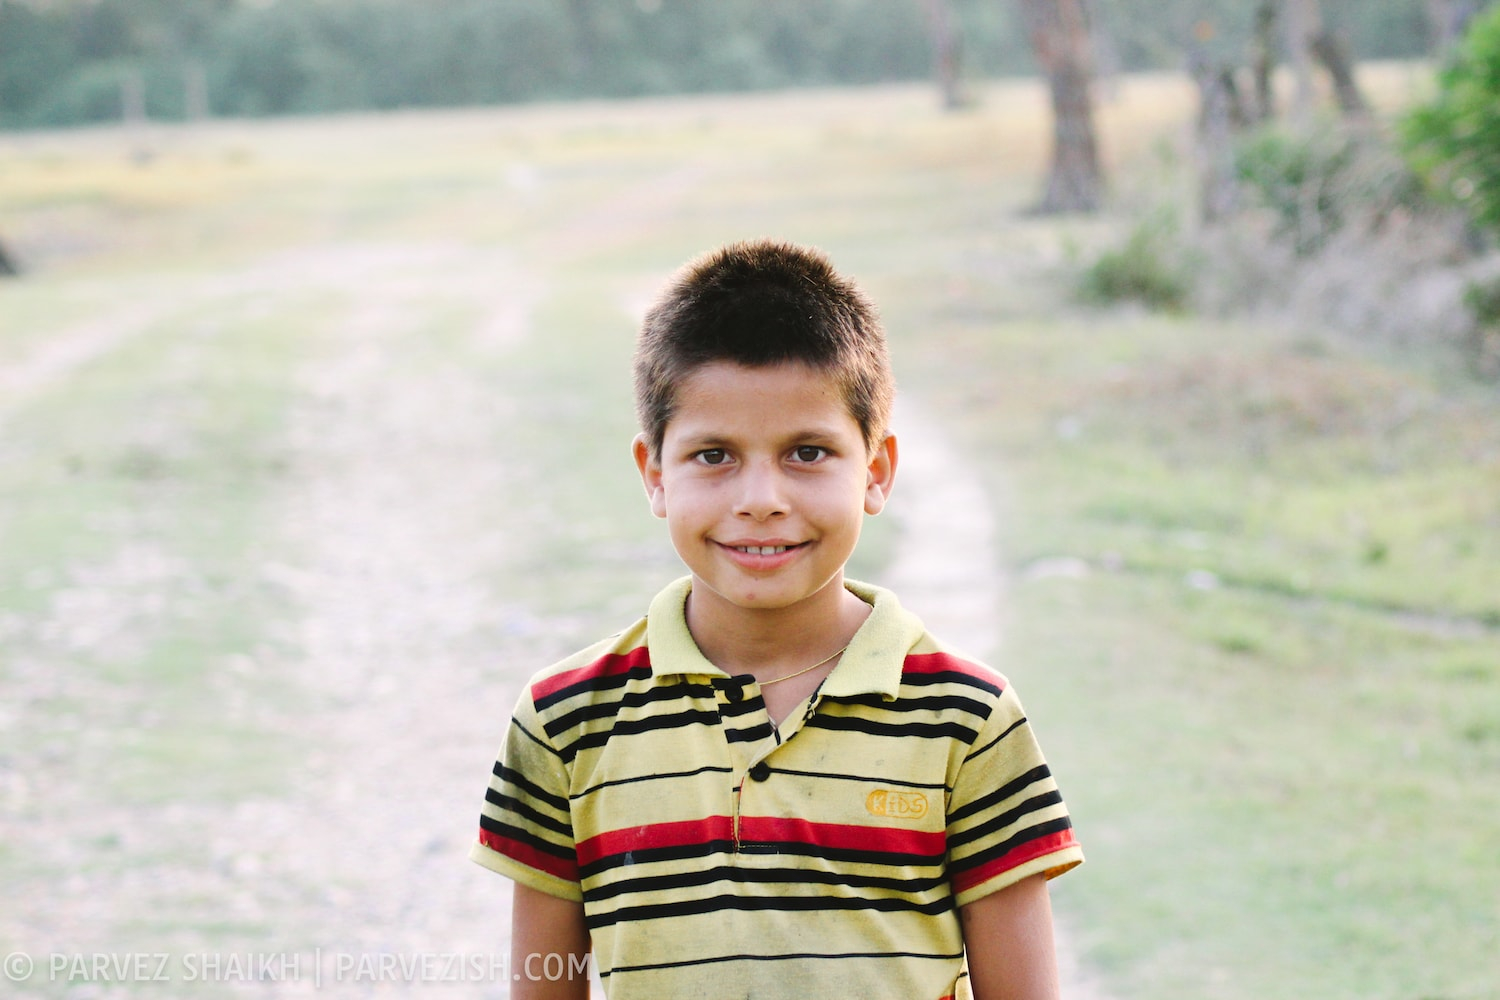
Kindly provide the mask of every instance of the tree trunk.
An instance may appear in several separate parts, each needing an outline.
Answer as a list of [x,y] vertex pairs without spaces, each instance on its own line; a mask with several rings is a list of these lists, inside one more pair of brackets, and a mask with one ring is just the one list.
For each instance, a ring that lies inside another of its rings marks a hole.
[[210,116],[210,109],[207,72],[202,62],[192,59],[185,63],[182,70],[185,98],[185,115],[189,122],[202,122]]
[[1276,114],[1272,82],[1275,66],[1275,30],[1277,15],[1277,0],[1260,0],[1256,10],[1254,40],[1252,44],[1252,71],[1254,82],[1254,120],[1263,122],[1273,119]]
[[1037,62],[1049,78],[1054,124],[1052,158],[1046,189],[1037,210],[1046,213],[1097,211],[1102,201],[1103,180],[1099,160],[1093,112],[1090,36],[1085,0],[1021,0],[1021,7]]
[[1312,52],[1328,71],[1333,82],[1336,97],[1341,113],[1348,117],[1365,117],[1370,108],[1355,82],[1352,60],[1345,45],[1330,32],[1325,31],[1318,34],[1312,41]]
[[1236,122],[1237,91],[1232,71],[1216,70],[1203,50],[1195,48],[1189,55],[1189,70],[1199,90],[1200,106],[1196,132],[1199,175],[1199,211],[1201,220],[1209,225],[1233,216],[1237,201],[1237,188],[1234,168],[1232,139],[1235,128],[1243,122]]
[[1295,83],[1292,110],[1294,120],[1304,124],[1311,118],[1316,99],[1312,71],[1312,42],[1321,32],[1321,14],[1318,0],[1285,0],[1284,8],[1287,52]]
[[954,25],[949,0],[925,0],[935,77],[940,89],[944,107],[949,110],[960,108],[966,103],[961,81],[960,62],[961,49],[959,36]]

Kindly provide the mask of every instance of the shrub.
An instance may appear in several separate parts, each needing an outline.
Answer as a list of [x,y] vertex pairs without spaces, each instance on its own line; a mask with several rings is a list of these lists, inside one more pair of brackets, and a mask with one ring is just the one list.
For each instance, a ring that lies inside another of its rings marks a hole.
[[1488,379],[1500,378],[1500,276],[1485,280],[1476,280],[1467,285],[1464,296],[1464,302],[1472,317],[1473,323],[1464,346],[1468,361],[1473,372],[1480,377]]
[[1436,189],[1463,204],[1476,224],[1493,234],[1500,234],[1500,7],[1494,7],[1474,20],[1453,57],[1440,74],[1438,94],[1430,103],[1413,111],[1403,122],[1403,137],[1411,161]]
[[1420,199],[1420,185],[1410,171],[1378,137],[1332,123],[1311,130],[1295,131],[1274,125],[1258,129],[1240,140],[1235,151],[1235,170],[1244,190],[1275,218],[1274,236],[1287,240],[1300,257],[1320,251],[1329,239],[1357,219],[1364,225],[1376,225],[1396,207],[1414,208]]
[[1136,225],[1122,245],[1105,251],[1082,273],[1078,295],[1085,301],[1101,305],[1134,300],[1154,309],[1174,311],[1184,308],[1192,289],[1191,276],[1174,226],[1161,219],[1148,219]]

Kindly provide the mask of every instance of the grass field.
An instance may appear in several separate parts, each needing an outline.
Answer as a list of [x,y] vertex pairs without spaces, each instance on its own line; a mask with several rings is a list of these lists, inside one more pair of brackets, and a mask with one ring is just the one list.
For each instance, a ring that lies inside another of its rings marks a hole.
[[[1054,898],[1082,962],[1117,999],[1480,1000],[1500,993],[1500,396],[1438,362],[1306,328],[1079,308],[1067,294],[1074,259],[1127,225],[1124,217],[1044,221],[1022,211],[1037,189],[1048,127],[1040,88],[997,83],[973,112],[944,116],[925,90],[902,88],[203,126],[126,135],[110,130],[0,136],[0,234],[31,270],[0,286],[0,889],[0,952],[39,956],[23,996],[167,996],[160,985],[50,973],[43,956],[87,952],[502,952],[506,917],[493,880],[461,859],[505,713],[528,673],[633,617],[678,565],[641,499],[626,447],[633,431],[626,371],[635,318],[663,276],[688,256],[730,239],[769,234],[821,245],[883,304],[903,392],[940,417],[955,451],[984,482],[1000,540],[1004,641],[990,656],[1022,691],[1070,802],[1091,863],[1055,884]],[[1192,114],[1185,84],[1167,77],[1121,81],[1103,117],[1117,190],[1139,190]],[[903,529],[887,517],[873,522],[855,573],[878,581]],[[1422,85],[1418,73],[1393,69],[1378,80],[1387,107]],[[229,995],[310,994],[303,982],[220,984]],[[376,983],[337,982],[350,997],[379,992]]]

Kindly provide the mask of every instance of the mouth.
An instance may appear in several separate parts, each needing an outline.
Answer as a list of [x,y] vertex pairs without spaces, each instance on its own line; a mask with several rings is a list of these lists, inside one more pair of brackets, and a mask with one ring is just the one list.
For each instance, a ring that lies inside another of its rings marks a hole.
[[782,553],[795,546],[781,545],[776,545],[772,546],[732,546],[737,551],[752,555],[772,555]]
[[745,565],[770,565],[770,561],[805,548],[810,543],[776,540],[769,543],[731,542],[720,543],[724,550],[736,557],[751,561]]

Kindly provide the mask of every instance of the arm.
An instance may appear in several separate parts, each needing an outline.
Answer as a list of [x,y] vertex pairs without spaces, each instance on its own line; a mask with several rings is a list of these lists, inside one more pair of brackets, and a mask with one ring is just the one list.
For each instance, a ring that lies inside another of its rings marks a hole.
[[1038,874],[978,899],[959,909],[972,991],[975,1000],[1058,1000],[1060,995],[1050,902],[1045,877]]
[[[587,1000],[590,990],[585,959],[591,948],[582,904],[543,893],[516,883],[512,905],[511,1000]],[[561,975],[550,981],[547,977],[556,975],[561,969]],[[560,959],[546,959],[550,955],[560,955]]]

